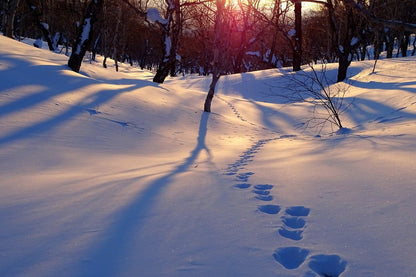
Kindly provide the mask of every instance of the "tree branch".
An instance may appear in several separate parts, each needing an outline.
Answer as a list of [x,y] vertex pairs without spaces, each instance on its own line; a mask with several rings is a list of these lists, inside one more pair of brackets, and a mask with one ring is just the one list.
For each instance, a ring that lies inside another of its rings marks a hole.
[[125,3],[139,15],[139,16],[146,17],[147,13],[139,9],[131,3],[130,4],[129,0],[121,0]]
[[368,10],[363,6],[359,4],[352,0],[341,0],[344,4],[349,6],[359,12],[368,20],[375,23],[381,24],[386,27],[393,28],[399,28],[412,32],[416,32],[416,24],[401,21],[397,20],[390,20],[379,18],[375,16]]

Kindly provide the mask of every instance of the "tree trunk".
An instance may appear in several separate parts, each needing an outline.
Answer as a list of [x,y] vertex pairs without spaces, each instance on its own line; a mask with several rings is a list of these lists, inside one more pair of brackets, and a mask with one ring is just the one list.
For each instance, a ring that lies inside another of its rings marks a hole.
[[160,64],[153,79],[153,82],[158,83],[163,83],[166,78],[169,74],[170,68],[167,64],[168,63],[162,63],[164,64]]
[[410,43],[410,33],[409,35],[406,31],[405,33],[401,35],[401,39],[399,40],[400,44],[401,51],[402,53],[402,57],[407,57],[407,53],[408,47]]
[[387,54],[386,58],[391,58],[393,57],[394,43],[394,39],[395,41],[394,35],[390,34],[387,34],[386,37],[386,50]]
[[164,41],[163,56],[162,60],[154,77],[153,82],[159,83],[163,83],[166,78],[170,72],[176,72],[176,59],[177,51],[179,44],[179,38],[182,26],[182,18],[179,0],[168,0],[168,9],[167,14],[168,22],[165,24],[161,24],[163,32]]
[[119,31],[121,22],[122,12],[121,6],[118,5],[117,7],[118,11],[116,20],[116,24],[113,37],[112,45],[113,51],[112,55],[113,59],[114,59],[116,72],[118,72],[118,64],[119,50],[118,52],[120,45],[119,43],[120,37]]
[[106,60],[107,62],[107,57],[105,54],[103,61],[103,68],[107,68],[107,67]]
[[80,28],[78,34],[76,42],[73,46],[71,56],[68,62],[68,66],[75,72],[79,72],[83,59],[88,48],[92,41],[93,29],[94,25],[97,20],[98,13],[101,13],[103,1],[101,0],[91,0],[87,8],[86,16],[84,17],[83,24]]
[[4,35],[11,38],[14,38],[14,22],[17,8],[19,4],[20,0],[10,0],[6,8],[7,9],[6,13],[5,26],[5,31]]
[[217,9],[215,17],[214,29],[215,37],[214,46],[213,69],[213,74],[212,79],[207,96],[205,100],[204,107],[204,112],[211,112],[211,104],[215,93],[215,89],[218,81],[224,68],[224,52],[228,47],[225,36],[224,28],[226,28],[228,24],[225,19],[225,0],[216,0],[216,7]]
[[337,82],[341,82],[345,80],[347,76],[347,72],[349,65],[350,67],[351,61],[348,53],[344,53],[344,54],[339,56],[339,62],[338,69]]
[[32,12],[33,16],[34,16],[35,24],[41,31],[44,39],[46,40],[50,51],[55,51],[55,47],[52,41],[49,30],[48,25],[47,27],[46,23],[42,22],[40,18],[41,14],[41,12],[38,12],[38,9],[36,5],[30,0],[26,0],[26,2],[28,6]]
[[302,4],[300,0],[295,0],[295,41],[294,45],[293,62],[293,71],[299,71],[301,70],[302,50],[302,14],[301,12]]
[[214,97],[216,85],[221,75],[217,72],[213,73],[212,81],[211,82],[207,96],[205,100],[204,107],[204,111],[207,112],[211,112],[211,105],[213,97]]

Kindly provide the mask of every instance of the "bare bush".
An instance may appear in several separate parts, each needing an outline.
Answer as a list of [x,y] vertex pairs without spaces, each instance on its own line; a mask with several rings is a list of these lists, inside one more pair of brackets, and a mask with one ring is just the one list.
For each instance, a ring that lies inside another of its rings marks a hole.
[[292,102],[303,102],[311,104],[313,107],[313,116],[306,121],[305,127],[318,128],[321,130],[328,122],[332,126],[336,126],[340,132],[347,130],[343,125],[342,116],[343,112],[353,103],[347,102],[345,96],[350,87],[349,83],[330,81],[327,75],[326,65],[323,63],[319,72],[311,65],[309,65],[311,71],[301,71],[290,73],[287,77],[289,80],[289,85],[285,88],[286,92],[288,88],[290,93],[286,93],[282,96],[284,97]]

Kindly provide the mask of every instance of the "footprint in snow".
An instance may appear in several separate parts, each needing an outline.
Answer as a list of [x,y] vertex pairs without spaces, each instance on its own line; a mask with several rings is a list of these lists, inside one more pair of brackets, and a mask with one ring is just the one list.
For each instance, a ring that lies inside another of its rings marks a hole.
[[302,265],[308,255],[310,251],[309,250],[298,247],[285,247],[277,249],[273,255],[274,259],[287,269],[295,269]]
[[298,241],[302,239],[303,237],[302,232],[303,234],[303,230],[290,230],[284,227],[281,227],[278,231],[281,236],[292,240]]
[[272,185],[266,184],[261,184],[259,185],[255,185],[254,188],[253,193],[257,194],[255,198],[262,201],[269,201],[273,200],[273,196],[268,194],[270,194],[270,190],[274,187]]
[[271,201],[273,200],[273,196],[269,195],[257,195],[255,198],[262,201]]
[[254,193],[258,195],[261,195],[265,196],[270,194],[270,191],[266,190],[253,190],[253,194]]
[[253,172],[247,172],[245,173],[241,173],[236,176],[236,177],[238,181],[247,182],[250,176],[254,174]]
[[292,217],[284,216],[282,220],[285,225],[293,229],[300,229],[304,227],[306,223],[306,222],[303,218],[297,217]]
[[241,189],[246,189],[250,187],[251,185],[247,183],[238,183],[240,184],[236,184],[234,187]]
[[280,206],[276,205],[261,205],[263,206],[259,206],[259,208],[258,208],[261,212],[269,214],[278,214],[280,211]]
[[295,207],[290,207],[285,210],[285,214],[282,219],[284,225],[278,231],[282,237],[298,241],[303,238],[303,229],[306,225],[306,221],[301,217],[305,217],[309,215],[310,209],[303,206],[293,206]]
[[295,207],[290,207],[286,209],[286,213],[289,215],[294,216],[308,216],[310,211],[310,209],[303,206],[293,206]]
[[310,256],[310,260],[308,264],[310,269],[311,269],[320,276],[327,277],[337,277],[341,275],[345,271],[347,264],[347,262],[337,255],[315,255],[311,257]]
[[271,190],[273,187],[273,185],[265,184],[258,184],[260,185],[256,185],[253,187],[257,190]]

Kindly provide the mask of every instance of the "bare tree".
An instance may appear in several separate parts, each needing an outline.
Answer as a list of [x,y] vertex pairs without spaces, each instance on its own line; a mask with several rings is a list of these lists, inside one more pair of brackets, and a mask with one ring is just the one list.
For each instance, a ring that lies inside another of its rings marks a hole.
[[323,128],[326,123],[336,126],[339,129],[344,129],[341,116],[344,111],[352,104],[345,101],[345,96],[350,86],[344,82],[335,83],[333,80],[329,80],[326,73],[326,65],[322,63],[320,71],[316,71],[312,65],[309,65],[310,71],[301,71],[288,75],[288,79],[291,84],[289,87],[284,87],[285,91],[289,88],[289,93],[280,94],[291,101],[311,103],[313,107],[313,115],[311,119],[307,120],[306,127],[310,127],[314,128],[319,127]]
[[38,27],[42,33],[43,38],[47,41],[48,46],[50,51],[55,51],[55,46],[52,40],[49,30],[49,25],[41,20],[42,12],[36,4],[31,0],[26,0],[26,2],[29,8],[32,12],[34,18],[35,24]]
[[211,112],[211,104],[215,93],[215,89],[218,82],[221,76],[226,69],[227,64],[226,53],[229,48],[229,42],[228,38],[229,30],[229,17],[227,17],[227,5],[226,0],[216,0],[215,3],[214,33],[214,54],[212,63],[213,67],[212,72],[212,79],[210,84],[208,93],[204,103],[204,112]]
[[5,9],[4,20],[3,25],[4,23],[4,35],[11,38],[14,38],[14,24],[16,13],[20,0],[1,0],[4,2],[3,5]]
[[[180,45],[181,36],[184,24],[183,15],[183,9],[190,6],[199,5],[205,2],[204,0],[190,1],[181,2],[180,0],[166,0],[166,12],[165,17],[155,21],[159,26],[162,33],[162,39],[163,43],[162,52],[162,59],[158,66],[157,71],[153,79],[154,82],[162,84],[168,75],[175,76],[176,72],[177,56]],[[148,9],[147,18],[151,20],[150,14]]]
[[179,45],[179,36],[181,32],[182,24],[182,18],[180,0],[166,0],[167,7],[165,19],[156,21],[162,31],[163,42],[163,46],[162,50],[163,54],[162,60],[158,67],[157,71],[153,79],[154,82],[159,83],[163,83],[166,78],[172,70],[176,65],[176,59],[177,49]]
[[[255,9],[257,20],[263,21],[267,26],[267,32],[264,33],[264,41],[267,46],[267,54],[265,58],[267,61],[268,67],[275,67],[279,64],[285,66],[293,65],[294,56],[297,50],[301,49],[301,46],[297,48],[296,47],[302,40],[296,40],[296,34],[293,28],[294,19],[291,12],[293,9],[293,4],[292,0],[274,0],[268,5]],[[297,34],[301,36],[301,32],[298,30]],[[299,57],[298,62],[302,61]]]
[[75,72],[79,72],[84,56],[87,50],[91,43],[92,39],[94,26],[97,20],[98,15],[102,12],[102,8],[103,0],[91,0],[87,8],[86,14],[84,18],[83,23],[80,27],[76,41],[72,48],[72,52],[70,58],[68,62],[68,66]]
[[298,71],[301,69],[302,61],[302,8],[302,4],[301,0],[290,0],[295,3],[294,4],[295,20],[295,39],[293,55],[293,71]]

